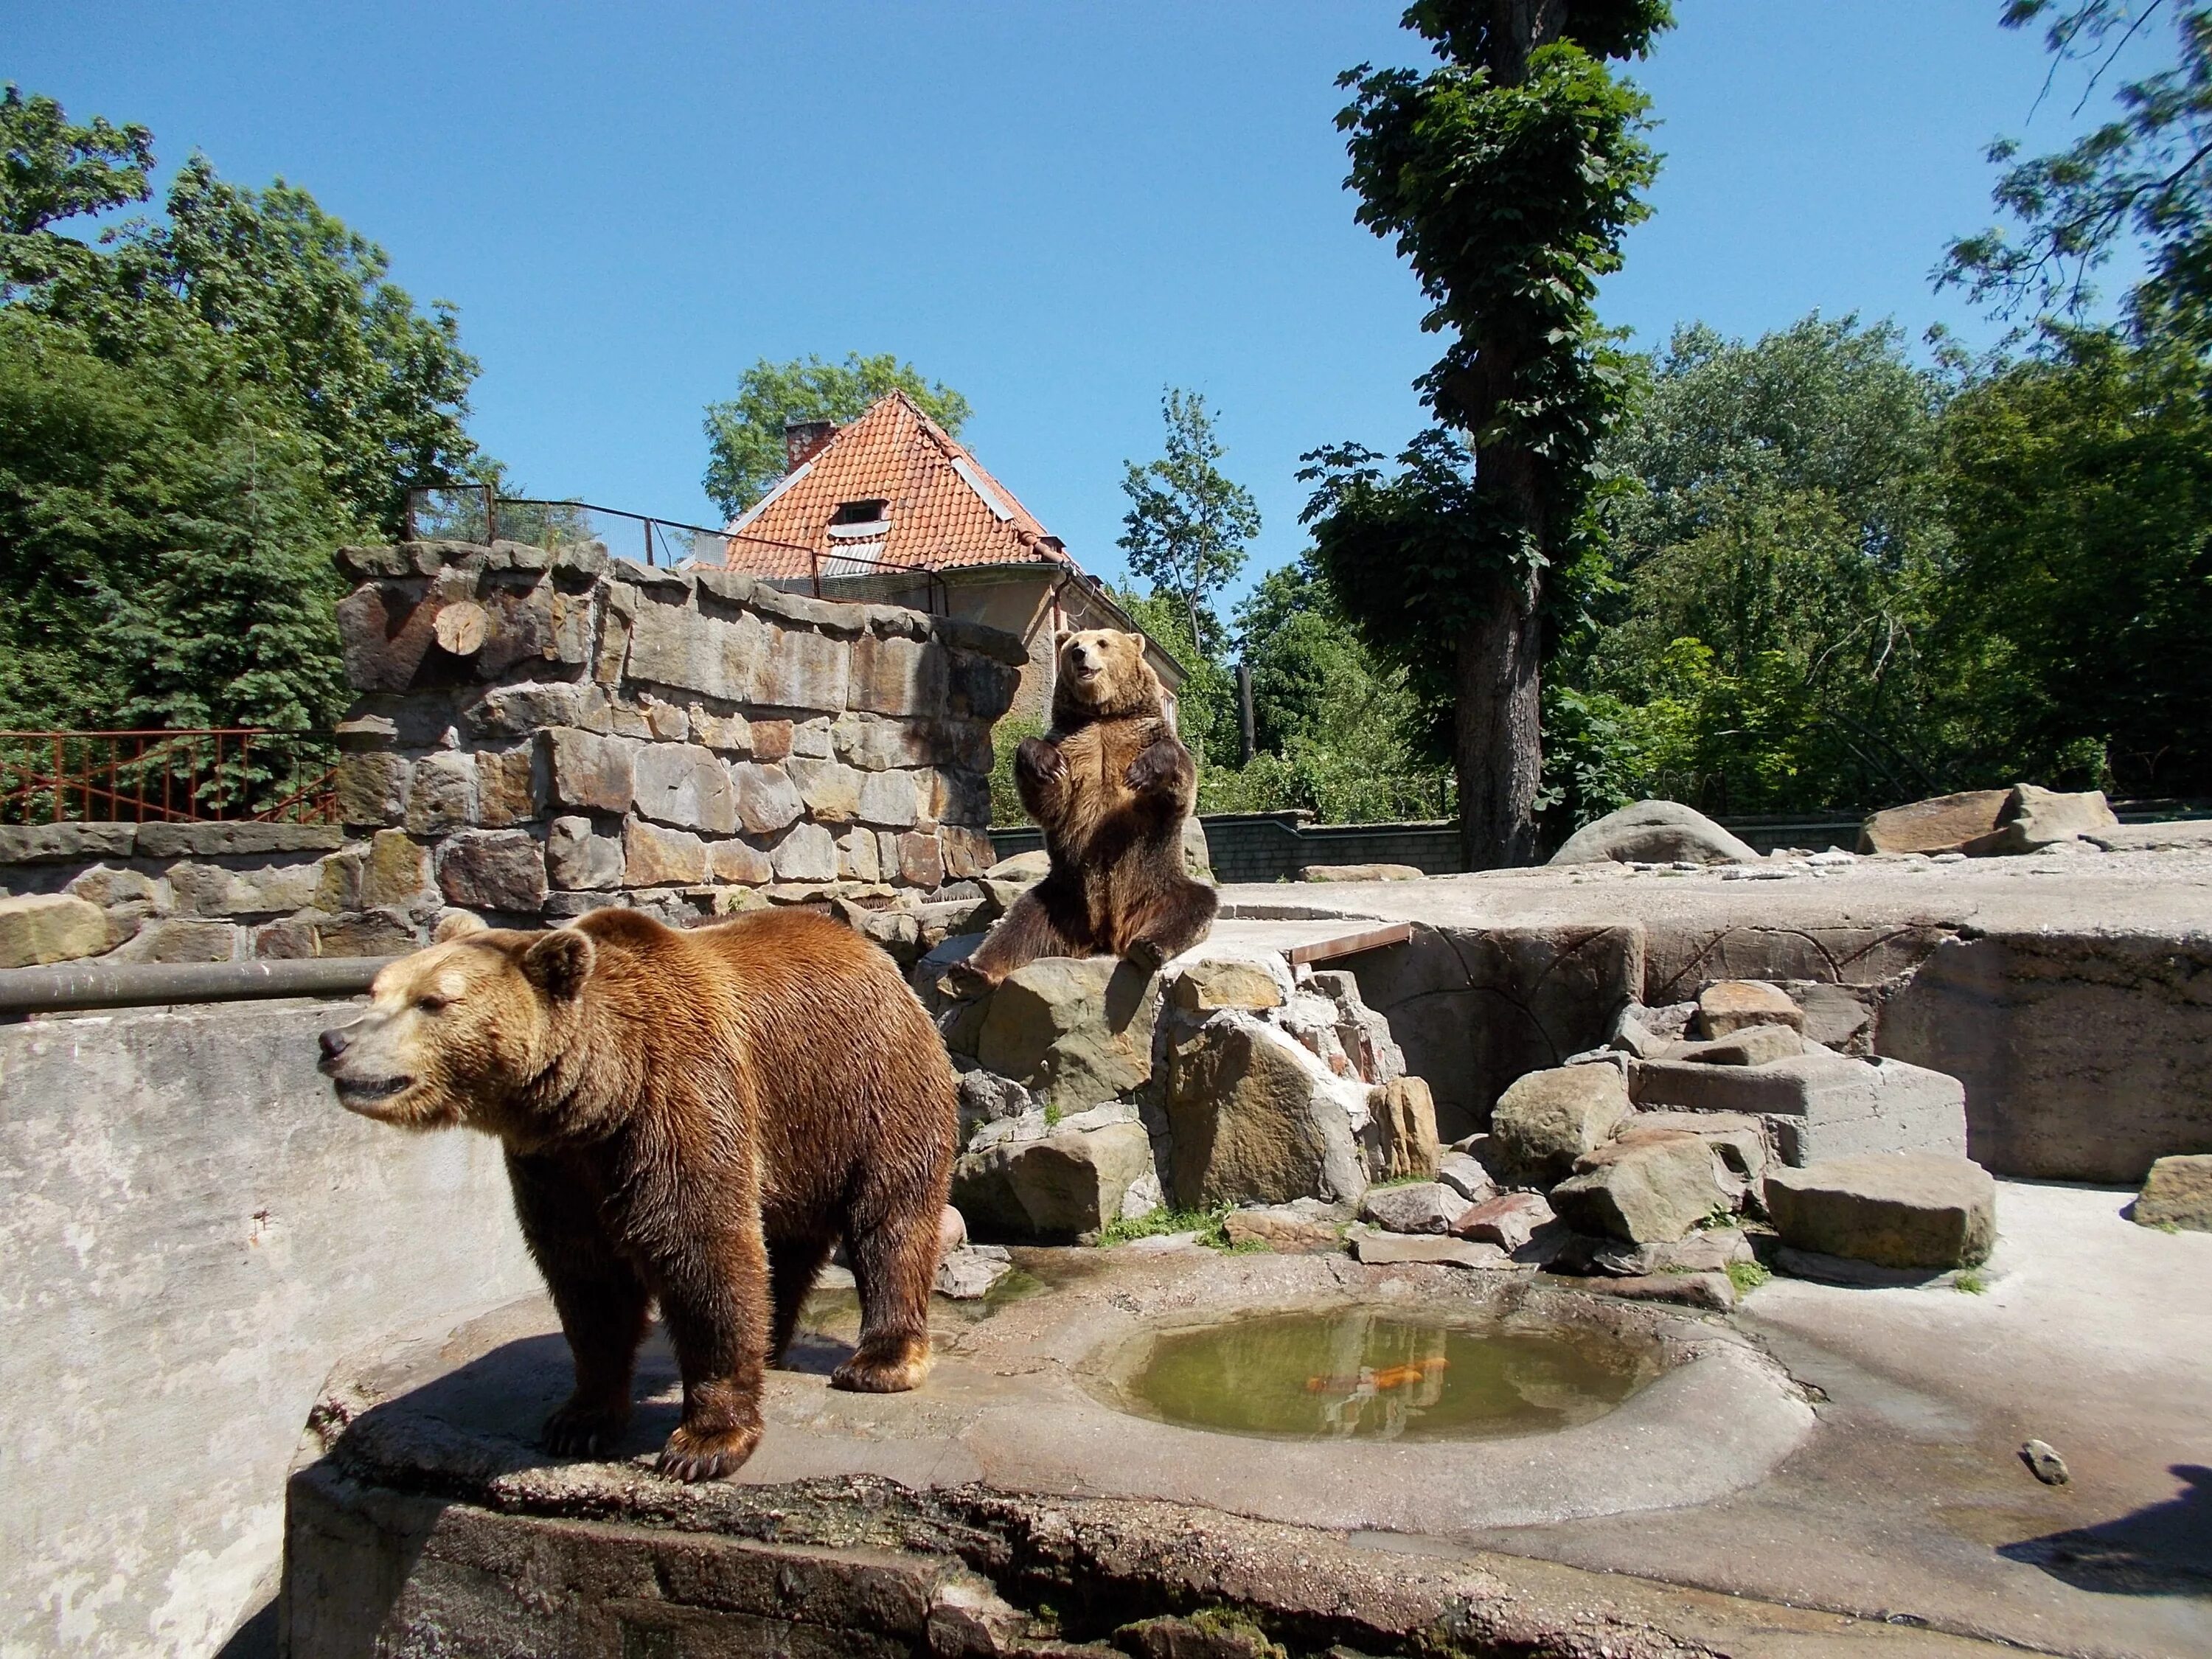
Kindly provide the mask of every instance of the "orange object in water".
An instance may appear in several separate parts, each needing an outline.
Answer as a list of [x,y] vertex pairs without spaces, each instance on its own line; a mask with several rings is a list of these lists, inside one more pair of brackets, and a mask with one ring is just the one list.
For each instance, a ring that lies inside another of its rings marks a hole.
[[1378,1390],[1399,1388],[1419,1382],[1429,1373],[1444,1369],[1449,1362],[1444,1357],[1436,1356],[1411,1364],[1350,1376],[1326,1375],[1310,1376],[1305,1385],[1307,1392],[1351,1392],[1364,1382]]

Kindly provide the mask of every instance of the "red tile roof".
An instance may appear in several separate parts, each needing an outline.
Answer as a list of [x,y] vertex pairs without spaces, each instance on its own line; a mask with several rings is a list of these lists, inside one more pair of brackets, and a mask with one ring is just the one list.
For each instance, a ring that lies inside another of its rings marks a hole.
[[[804,576],[814,568],[810,553],[822,556],[823,574],[833,574],[833,557],[899,568],[927,569],[1048,562],[1073,566],[1065,550],[1006,489],[902,393],[893,392],[836,433],[811,458],[728,527],[728,567],[769,577]],[[859,537],[829,533],[841,505],[884,500],[884,533]]]

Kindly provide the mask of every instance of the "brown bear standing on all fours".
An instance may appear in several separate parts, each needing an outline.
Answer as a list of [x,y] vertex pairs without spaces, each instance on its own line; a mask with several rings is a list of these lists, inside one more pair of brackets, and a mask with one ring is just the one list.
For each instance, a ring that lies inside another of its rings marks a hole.
[[1043,957],[1116,955],[1148,971],[1205,939],[1218,905],[1214,892],[1186,873],[1181,833],[1195,797],[1195,765],[1165,715],[1162,685],[1145,658],[1142,635],[1102,629],[1064,635],[1059,640],[1051,732],[1020,744],[1013,768],[1021,800],[1042,830],[1051,866],[1044,879],[1019,897],[981,945],[947,975],[949,989],[965,994],[995,986],[1018,968]]
[[763,1369],[782,1353],[833,1243],[842,1237],[863,1307],[859,1347],[830,1379],[842,1389],[891,1393],[915,1386],[928,1360],[927,1316],[957,1131],[954,1079],[941,1042],[888,955],[834,921],[793,908],[680,933],[629,910],[604,909],[550,933],[441,929],[441,942],[383,969],[359,1019],[322,1034],[322,1067],[349,1110],[405,1128],[473,1127],[501,1139],[523,1234],[547,1282],[575,1362],[574,1393],[544,1425],[546,1447],[562,1455],[611,1450],[630,1415],[634,1363],[657,1298],[683,1377],[682,1419],[660,1455],[661,1470],[687,1481],[713,1478],[741,1466],[760,1439]]

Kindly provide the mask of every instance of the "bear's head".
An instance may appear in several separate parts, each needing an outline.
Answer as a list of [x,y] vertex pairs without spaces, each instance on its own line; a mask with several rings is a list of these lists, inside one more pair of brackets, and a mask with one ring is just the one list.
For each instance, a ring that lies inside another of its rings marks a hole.
[[1062,726],[1133,714],[1158,714],[1162,702],[1162,686],[1145,655],[1145,638],[1140,635],[1107,629],[1061,633],[1058,641],[1054,705],[1054,721]]
[[501,1136],[512,1144],[538,1139],[548,1125],[532,1123],[528,1094],[550,1084],[568,1042],[597,955],[592,939],[574,928],[532,933],[489,930],[473,917],[457,915],[441,927],[434,945],[384,967],[372,984],[368,1008],[350,1023],[322,1032],[320,1067],[345,1109],[376,1121],[420,1131],[463,1125]]

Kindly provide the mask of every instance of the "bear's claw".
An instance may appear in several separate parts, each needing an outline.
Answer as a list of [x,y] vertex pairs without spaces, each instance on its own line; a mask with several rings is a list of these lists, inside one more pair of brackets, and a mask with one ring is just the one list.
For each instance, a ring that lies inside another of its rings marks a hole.
[[762,1426],[757,1424],[709,1432],[679,1425],[672,1433],[658,1458],[658,1472],[665,1476],[690,1485],[732,1474],[749,1459],[762,1436]]

